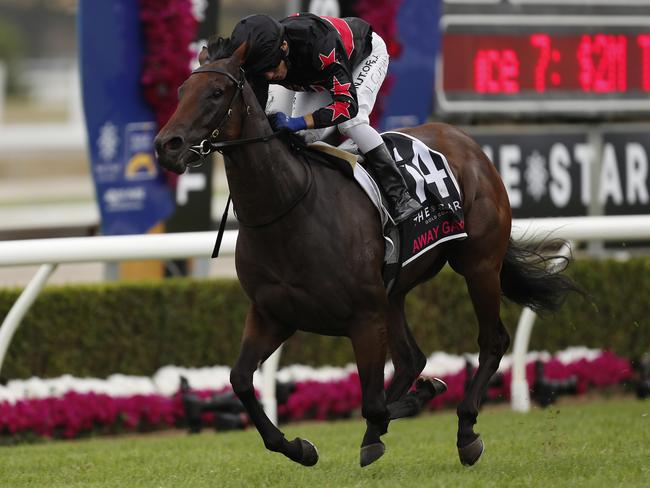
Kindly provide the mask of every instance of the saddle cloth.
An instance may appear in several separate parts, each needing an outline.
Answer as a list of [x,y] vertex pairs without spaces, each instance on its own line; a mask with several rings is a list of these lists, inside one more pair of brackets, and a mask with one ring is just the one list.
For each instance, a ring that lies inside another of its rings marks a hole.
[[[385,205],[382,192],[372,176],[363,166],[363,162],[356,164],[357,156],[351,153],[324,143],[309,144],[311,148],[346,161],[352,166],[354,177],[377,209],[384,231],[385,247],[384,268],[384,282],[389,292],[399,274],[400,268],[412,263],[439,244],[452,240],[466,238],[460,188],[444,155],[431,149],[418,139],[399,132],[386,132],[381,134],[399,169],[403,176],[411,195],[422,203],[423,209],[410,219],[396,227]],[[353,146],[343,145],[349,150]]]
[[458,184],[445,156],[441,153],[431,149],[421,141],[406,134],[395,132],[384,132],[382,136],[407,184],[410,194],[422,203],[423,209],[413,217],[400,225],[401,237],[401,254],[400,261],[402,267],[407,265],[438,245],[449,240],[466,238],[465,226],[461,192]]

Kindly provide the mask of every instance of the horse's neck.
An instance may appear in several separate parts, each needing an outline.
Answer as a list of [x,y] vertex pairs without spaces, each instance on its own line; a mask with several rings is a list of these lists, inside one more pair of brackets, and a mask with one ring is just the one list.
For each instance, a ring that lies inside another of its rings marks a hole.
[[[235,147],[225,152],[225,164],[229,187],[238,217],[243,223],[255,224],[271,220],[289,207],[303,191],[307,183],[305,167],[287,147],[283,142],[276,138],[272,138],[268,141],[251,143]],[[246,84],[243,94],[245,104],[251,109],[250,115],[243,115],[242,129],[237,138],[249,138],[272,134],[264,112],[260,107],[250,87]]]

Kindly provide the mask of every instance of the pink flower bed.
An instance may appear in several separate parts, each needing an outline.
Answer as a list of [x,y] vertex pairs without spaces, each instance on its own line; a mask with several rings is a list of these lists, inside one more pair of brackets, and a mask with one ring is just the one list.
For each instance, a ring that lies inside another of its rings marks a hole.
[[[89,434],[111,434],[174,427],[182,423],[184,414],[180,394],[171,397],[160,395],[137,395],[126,397],[113,397],[104,394],[67,392],[63,397],[22,400],[15,403],[0,402],[0,439],[4,438],[5,442],[38,437],[71,438]],[[278,412],[280,419],[286,422],[310,419],[324,420],[358,415],[361,405],[361,393],[358,375],[352,372],[345,379],[327,382],[315,381],[299,382],[285,404],[279,406]],[[551,379],[565,379],[574,375],[578,382],[578,394],[594,389],[608,388],[632,378],[632,369],[629,361],[608,352],[604,352],[592,360],[583,359],[565,364],[556,359],[545,362],[545,377]],[[457,404],[464,396],[465,370],[456,373],[441,377],[448,385],[447,393],[431,400],[429,407],[435,409]],[[511,373],[509,369],[503,376],[503,381],[500,386],[488,389],[488,398],[495,400],[509,400]],[[534,380],[534,363],[527,364],[527,377],[530,385]],[[207,397],[217,392],[194,392],[201,397]]]
[[133,431],[139,428],[154,428],[158,426],[172,426],[177,418],[183,417],[182,405],[171,398],[159,395],[138,395],[127,397],[113,397],[101,394],[68,392],[63,397],[55,398],[22,400],[13,404],[6,402],[0,403],[0,432],[5,436],[14,436],[27,433],[38,436],[64,438],[74,438],[86,433],[96,432],[115,433],[122,431]]

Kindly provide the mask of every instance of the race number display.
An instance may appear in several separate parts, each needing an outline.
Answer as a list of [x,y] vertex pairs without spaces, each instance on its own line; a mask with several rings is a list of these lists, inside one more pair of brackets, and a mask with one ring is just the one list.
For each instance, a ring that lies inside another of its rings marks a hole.
[[[438,58],[439,68],[436,79],[437,109],[441,114],[514,114],[530,118],[566,116],[597,119],[610,114],[626,116],[650,113],[650,19],[647,0],[550,1],[536,0],[510,0],[506,2],[480,2],[468,0],[463,2],[447,1],[441,21],[442,45]],[[474,7],[467,9],[460,4],[475,3]],[[551,10],[544,3],[558,4]]]
[[459,186],[444,155],[429,148],[419,140],[405,134],[394,132],[386,132],[381,135],[402,174],[412,196],[421,202],[424,208],[411,218],[400,224],[400,259],[403,267],[443,242],[467,237],[464,227],[464,217]]

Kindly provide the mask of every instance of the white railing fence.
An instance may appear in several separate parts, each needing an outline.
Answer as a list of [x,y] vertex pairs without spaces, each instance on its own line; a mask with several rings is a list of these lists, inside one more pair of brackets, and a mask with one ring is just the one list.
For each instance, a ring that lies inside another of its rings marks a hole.
[[[12,338],[22,319],[59,263],[108,262],[149,259],[178,259],[210,256],[216,236],[215,232],[188,233],[46,239],[0,242],[0,266],[41,265],[37,273],[24,290],[4,320],[0,329],[0,369]],[[574,242],[587,241],[629,241],[650,240],[650,215],[625,216],[525,219],[513,221],[512,237],[517,241],[535,242],[551,237]],[[530,407],[529,392],[525,376],[525,357],[535,317],[535,313],[525,308],[518,323],[514,341],[513,358],[512,408],[519,411],[527,411]],[[263,366],[263,376],[262,401],[271,418],[275,421],[275,377],[280,353],[279,349]],[[221,250],[222,255],[234,254],[237,231],[226,231]]]

